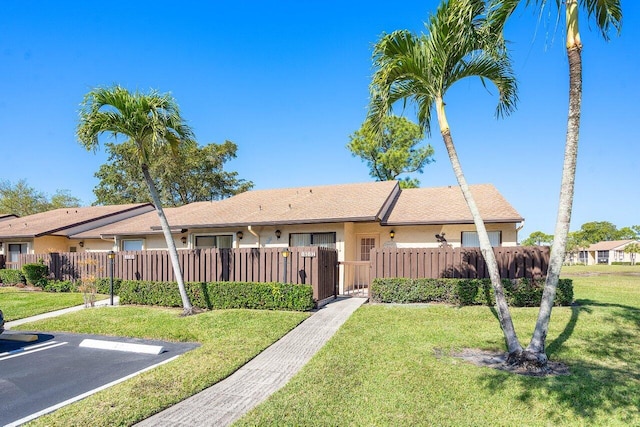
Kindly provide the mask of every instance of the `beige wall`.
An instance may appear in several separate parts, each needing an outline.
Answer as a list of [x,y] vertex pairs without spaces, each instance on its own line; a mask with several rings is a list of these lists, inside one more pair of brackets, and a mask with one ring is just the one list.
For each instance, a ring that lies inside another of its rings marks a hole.
[[34,238],[33,240],[32,253],[37,254],[43,254],[57,252],[69,252],[70,242],[69,238],[58,236],[44,236],[42,237]]

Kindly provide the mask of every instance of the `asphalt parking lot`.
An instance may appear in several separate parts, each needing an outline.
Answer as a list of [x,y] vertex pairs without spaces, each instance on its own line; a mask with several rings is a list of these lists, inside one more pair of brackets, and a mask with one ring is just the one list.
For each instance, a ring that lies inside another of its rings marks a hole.
[[[37,337],[37,341],[25,342],[2,339],[18,332],[8,331],[0,335],[0,425],[18,425],[129,378],[145,370],[151,369],[197,347],[197,343],[176,343],[81,334],[54,333],[56,334],[34,333]],[[20,334],[30,334],[21,330]]]

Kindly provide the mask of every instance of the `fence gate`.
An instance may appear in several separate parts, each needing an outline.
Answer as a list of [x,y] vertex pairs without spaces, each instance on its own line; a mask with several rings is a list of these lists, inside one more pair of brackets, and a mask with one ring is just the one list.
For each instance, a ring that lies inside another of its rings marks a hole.
[[344,261],[339,263],[343,268],[344,288],[342,294],[354,296],[367,297],[370,281],[371,261]]

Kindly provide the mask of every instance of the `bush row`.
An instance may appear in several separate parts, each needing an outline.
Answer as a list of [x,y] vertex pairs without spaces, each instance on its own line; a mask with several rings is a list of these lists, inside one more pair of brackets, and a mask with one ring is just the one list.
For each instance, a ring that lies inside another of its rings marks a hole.
[[[223,309],[238,308],[284,310],[307,311],[314,307],[312,286],[308,285],[301,285],[277,283],[217,282],[202,283],[188,282],[185,286],[190,299],[193,306],[205,309]],[[131,304],[154,305],[173,307],[181,307],[182,303],[177,284],[173,282],[127,281],[122,281],[119,285],[120,304]]]
[[0,280],[3,284],[7,285],[22,284],[26,283],[24,276],[21,270],[7,269],[0,269]]
[[[370,298],[372,302],[387,303],[415,303],[438,302],[460,305],[475,305],[482,304],[491,305],[495,304],[494,292],[489,279],[419,279],[397,278],[377,278],[372,282]],[[506,299],[509,305],[517,307],[534,307],[540,305],[544,284],[544,280],[523,279],[502,279]],[[554,304],[563,306],[570,305],[573,301],[573,285],[571,279],[560,279],[558,285]]]

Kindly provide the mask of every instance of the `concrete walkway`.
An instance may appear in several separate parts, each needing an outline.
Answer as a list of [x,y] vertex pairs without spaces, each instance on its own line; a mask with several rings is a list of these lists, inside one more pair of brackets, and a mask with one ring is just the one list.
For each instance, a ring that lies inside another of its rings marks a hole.
[[[85,305],[81,305],[72,307],[55,311],[49,312],[34,316],[26,318],[16,320],[5,323],[5,329],[8,330],[14,327],[22,324],[44,319],[54,317],[65,314],[85,309]],[[110,303],[110,298],[106,298],[108,299],[100,300],[95,302],[95,306],[108,306]],[[118,305],[120,299],[116,296],[114,296],[114,305]]]
[[334,334],[353,312],[365,302],[366,298],[347,298],[343,297],[327,304],[278,341],[265,350],[229,377],[207,389],[141,422],[137,426],[227,426],[241,417],[287,383]]

